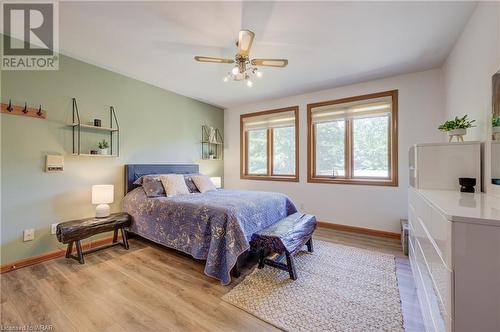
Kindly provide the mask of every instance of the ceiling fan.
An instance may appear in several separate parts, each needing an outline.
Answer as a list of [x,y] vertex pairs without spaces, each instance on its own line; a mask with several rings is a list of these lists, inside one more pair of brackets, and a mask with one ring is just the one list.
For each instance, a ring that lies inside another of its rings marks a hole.
[[239,81],[245,80],[248,87],[252,87],[253,83],[251,80],[251,75],[254,75],[258,77],[262,77],[262,73],[256,66],[279,67],[286,67],[288,63],[288,59],[250,59],[249,55],[255,35],[251,30],[241,30],[239,33],[239,37],[236,43],[238,50],[234,60],[224,58],[201,56],[194,56],[195,61],[203,62],[227,64],[231,64],[235,63],[235,67],[224,77],[224,83],[230,80]]

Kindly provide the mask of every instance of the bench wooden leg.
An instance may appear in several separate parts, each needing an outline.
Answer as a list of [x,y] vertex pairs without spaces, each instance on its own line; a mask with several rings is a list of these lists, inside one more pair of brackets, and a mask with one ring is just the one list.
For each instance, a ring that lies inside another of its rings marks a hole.
[[264,268],[265,256],[265,250],[263,249],[262,248],[259,252],[259,261],[258,268],[260,269]]
[[81,246],[81,243],[79,239],[77,242],[76,240],[76,244],[77,254],[78,260],[80,264],[84,264],[84,260],[83,253]]
[[113,237],[112,242],[112,243],[116,243],[117,241],[118,233],[118,229],[114,229]]
[[312,253],[314,250],[312,239],[312,236],[306,243],[308,250],[308,252]]
[[290,279],[295,280],[297,279],[297,275],[295,267],[294,259],[292,255],[291,254],[287,252],[286,255],[287,264],[288,270],[290,277]]
[[[127,237],[126,232],[124,228],[119,229],[121,230],[122,239],[123,243],[123,247],[127,250],[129,249],[129,246]],[[115,230],[115,235],[117,232],[117,230]]]
[[71,256],[73,245],[74,242],[72,241],[68,243],[65,257],[68,258],[72,257]]

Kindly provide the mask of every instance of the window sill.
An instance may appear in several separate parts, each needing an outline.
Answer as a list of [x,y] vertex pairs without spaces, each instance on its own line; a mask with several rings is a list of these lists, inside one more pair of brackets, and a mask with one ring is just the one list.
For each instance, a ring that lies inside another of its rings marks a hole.
[[368,179],[364,178],[356,179],[345,179],[337,178],[339,179],[324,177],[308,177],[308,183],[317,183],[336,184],[357,185],[380,186],[385,186],[398,187],[398,182],[396,178],[396,180],[388,179],[380,180],[382,179]]
[[278,176],[258,175],[241,175],[240,178],[244,180],[251,180],[272,181],[293,182],[299,182],[299,177],[297,176]]

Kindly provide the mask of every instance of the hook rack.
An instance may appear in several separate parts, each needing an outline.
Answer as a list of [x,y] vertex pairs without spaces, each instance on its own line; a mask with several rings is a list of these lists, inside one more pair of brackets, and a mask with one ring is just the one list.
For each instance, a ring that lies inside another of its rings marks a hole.
[[28,107],[27,102],[26,101],[24,106],[13,105],[10,99],[8,104],[2,103],[0,113],[3,113],[17,115],[26,116],[45,119],[47,118],[47,111],[42,109],[41,105],[37,108]]
[[12,112],[13,110],[12,104],[10,99],[9,98],[9,103],[7,109],[8,112]]

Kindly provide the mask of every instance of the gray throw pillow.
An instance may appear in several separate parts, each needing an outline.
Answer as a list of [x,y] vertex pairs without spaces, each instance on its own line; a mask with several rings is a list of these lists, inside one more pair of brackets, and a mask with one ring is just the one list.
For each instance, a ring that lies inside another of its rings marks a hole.
[[[159,191],[158,186],[161,186],[162,192],[157,196],[147,196],[152,197],[164,196],[166,195],[162,184],[160,178],[161,175],[167,175],[165,174],[154,174],[150,175],[146,175],[142,176],[133,182],[135,185],[144,186],[145,179],[148,179],[149,187],[151,191],[151,195],[153,195]],[[198,189],[192,180],[192,176],[201,175],[198,173],[194,173],[192,174],[184,174],[185,181],[187,186],[190,193],[199,193]],[[154,181],[158,182],[158,184],[153,184]],[[153,186],[158,189],[156,190],[153,189]],[[147,194],[146,188],[144,188]]]
[[188,188],[190,193],[199,193],[199,191],[192,179],[192,176],[198,175],[200,174],[185,174],[184,176],[186,184]]
[[142,185],[147,197],[157,197],[166,196],[165,190],[159,178],[160,177],[152,177],[148,176],[143,178]]

